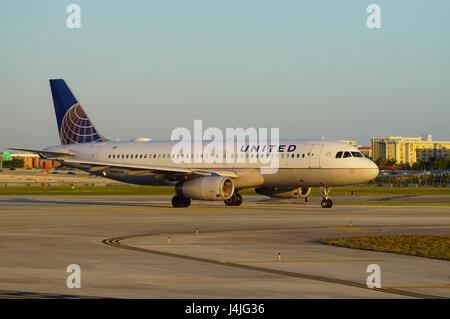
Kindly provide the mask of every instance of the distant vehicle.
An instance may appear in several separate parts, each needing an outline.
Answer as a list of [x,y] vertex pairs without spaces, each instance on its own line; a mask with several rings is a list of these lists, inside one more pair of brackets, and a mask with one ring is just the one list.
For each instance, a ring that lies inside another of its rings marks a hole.
[[9,167],[9,170],[14,171],[17,169],[15,167],[11,167],[10,169]]
[[66,174],[70,175],[77,175],[73,172],[71,171]]
[[272,174],[263,174],[264,163],[245,159],[258,158],[260,145],[253,143],[231,151],[231,158],[244,160],[226,162],[180,161],[174,160],[175,156],[185,158],[213,158],[213,153],[202,154],[204,140],[195,142],[193,154],[171,154],[178,141],[155,141],[140,138],[125,142],[111,141],[99,133],[63,79],[50,80],[51,89],[61,145],[42,150],[32,149],[15,149],[37,153],[43,158],[60,160],[63,164],[111,179],[139,185],[174,186],[176,194],[172,199],[172,206],[177,207],[189,207],[192,200],[223,200],[226,206],[238,206],[242,204],[242,197],[238,191],[253,187],[258,194],[279,198],[296,198],[309,196],[311,187],[321,187],[322,195],[321,208],[330,208],[334,204],[328,195],[332,187],[358,184],[370,181],[378,175],[379,170],[376,164],[367,158],[355,147],[346,143],[321,140],[281,140],[276,144],[270,146],[266,156],[279,158],[276,172]]

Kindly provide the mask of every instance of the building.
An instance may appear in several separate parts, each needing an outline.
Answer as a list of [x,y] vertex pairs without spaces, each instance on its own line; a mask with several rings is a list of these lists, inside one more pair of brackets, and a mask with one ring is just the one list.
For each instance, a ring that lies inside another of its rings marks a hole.
[[357,147],[360,152],[366,157],[368,158],[372,158],[372,147],[370,146],[361,146],[361,145]]
[[450,160],[450,141],[432,141],[432,135],[424,135],[420,137],[403,137],[395,136],[373,137],[371,140],[372,155],[374,160],[382,159],[391,160],[399,164],[405,163],[412,164],[421,161],[428,161],[438,159],[446,159]]
[[[60,162],[51,160],[41,160],[39,156],[40,155],[29,153],[11,153],[9,154],[10,160],[22,160],[24,164],[24,168],[45,168],[45,164],[49,169],[51,168],[55,168],[60,166]],[[0,153],[1,158],[3,159],[3,153]],[[3,164],[7,161],[3,160]]]
[[40,159],[38,155],[37,154],[21,153],[12,153],[10,154],[11,160],[22,160],[24,163],[24,167],[27,168],[39,168],[40,166]]

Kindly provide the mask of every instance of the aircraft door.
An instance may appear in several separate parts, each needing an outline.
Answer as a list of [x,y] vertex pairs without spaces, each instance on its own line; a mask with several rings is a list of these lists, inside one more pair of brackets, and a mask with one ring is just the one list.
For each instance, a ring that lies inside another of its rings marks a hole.
[[320,157],[323,146],[323,144],[313,144],[311,147],[309,157],[309,168],[320,168]]
[[93,143],[89,145],[89,149],[90,159],[93,160],[98,160],[98,155],[101,148],[101,146]]

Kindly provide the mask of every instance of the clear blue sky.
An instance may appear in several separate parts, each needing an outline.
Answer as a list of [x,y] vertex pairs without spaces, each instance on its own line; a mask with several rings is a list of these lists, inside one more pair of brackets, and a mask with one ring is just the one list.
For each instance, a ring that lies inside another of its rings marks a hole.
[[[39,1],[1,0],[0,5],[0,150],[10,146],[41,147],[59,144],[48,78],[65,78],[98,129],[106,137],[125,139],[137,136],[168,139],[173,128],[181,126],[192,128],[194,118],[204,120],[204,126],[231,127],[279,127],[283,137],[320,137],[321,132],[331,139],[355,139],[366,145],[372,135],[418,135],[431,132],[435,139],[450,139],[450,1],[424,1],[405,0],[387,1],[255,0],[131,1],[69,0]],[[366,6],[374,2],[381,6],[382,27],[379,31],[366,28]],[[81,6],[82,29],[75,30],[66,28],[66,6],[74,2]]]

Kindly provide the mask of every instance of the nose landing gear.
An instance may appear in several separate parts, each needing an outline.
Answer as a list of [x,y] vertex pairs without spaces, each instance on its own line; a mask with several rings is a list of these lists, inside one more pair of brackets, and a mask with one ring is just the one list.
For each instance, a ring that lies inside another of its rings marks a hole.
[[324,208],[331,208],[333,205],[333,201],[327,197],[331,189],[331,187],[322,187],[321,189],[321,193],[323,197],[323,199],[321,202],[321,207]]

